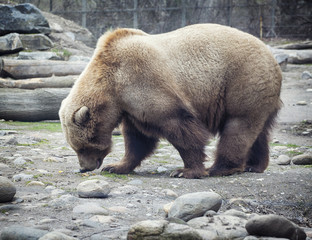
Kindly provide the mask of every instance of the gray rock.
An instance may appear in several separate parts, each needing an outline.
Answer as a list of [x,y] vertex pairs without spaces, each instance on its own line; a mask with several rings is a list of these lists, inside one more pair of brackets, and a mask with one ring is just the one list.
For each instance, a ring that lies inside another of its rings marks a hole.
[[10,33],[16,32],[17,33],[42,33],[47,34],[51,32],[49,25],[47,21],[38,8],[31,4],[25,3],[27,4],[22,4],[11,6],[13,5],[0,5],[0,14],[1,18],[0,25],[0,35],[4,35]]
[[298,155],[292,158],[292,163],[296,165],[312,165],[312,155],[310,154],[300,154],[302,155]]
[[165,189],[160,192],[162,193],[167,197],[175,199],[178,197],[178,194],[173,191],[169,189]]
[[16,193],[16,188],[12,182],[8,179],[5,177],[0,176],[0,203],[4,202],[8,202],[12,200]]
[[21,173],[13,176],[13,180],[14,182],[21,181],[28,181],[32,179],[34,177],[32,176],[34,175]]
[[247,221],[246,226],[245,225],[247,232],[251,235],[271,237],[285,238],[293,240],[306,240],[306,235],[304,231],[296,225],[284,217],[270,214],[271,215],[256,216]]
[[213,210],[217,212],[221,206],[222,201],[221,196],[216,193],[212,192],[199,192],[193,193],[183,195],[177,198],[174,202],[168,213],[168,217],[180,218],[185,221],[204,215],[208,210]]
[[5,145],[17,145],[18,143],[17,138],[14,136],[10,138],[5,142]]
[[74,240],[77,238],[74,238],[64,234],[64,233],[59,232],[55,231],[51,232],[50,232],[39,238],[39,240]]
[[79,197],[84,198],[106,198],[110,192],[110,188],[109,183],[103,180],[99,180],[95,179],[93,180],[88,180],[83,182],[78,185],[77,189]]
[[308,71],[304,71],[301,76],[302,79],[304,80],[311,79],[312,78],[312,74]]
[[286,155],[280,155],[277,159],[277,164],[280,165],[289,165],[291,161],[290,157]]
[[73,212],[73,213],[80,214],[85,214],[102,215],[108,215],[108,211],[104,208],[95,203],[87,203],[79,205],[78,205],[74,207]]
[[18,34],[16,33],[13,33],[0,37],[0,55],[5,54],[13,53],[19,51],[23,49],[23,46]]
[[23,240],[37,240],[41,237],[48,233],[48,231],[36,229],[37,228],[26,227],[18,225],[14,225],[16,226],[11,226],[6,228],[2,231],[0,236],[0,240],[12,240],[16,239]]
[[20,36],[19,36],[23,46],[23,48],[33,50],[46,50],[51,49],[54,45],[52,41],[46,36],[43,34],[20,34]]
[[67,195],[63,195],[58,198],[54,199],[50,201],[49,201],[48,205],[56,209],[60,209],[71,208],[73,204],[75,204],[79,200],[78,198],[73,196],[69,194],[65,194]]

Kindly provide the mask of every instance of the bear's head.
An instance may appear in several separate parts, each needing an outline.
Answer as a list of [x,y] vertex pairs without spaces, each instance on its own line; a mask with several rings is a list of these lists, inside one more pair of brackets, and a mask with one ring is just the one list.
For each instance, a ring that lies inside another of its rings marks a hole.
[[[118,124],[116,120],[113,120],[114,113],[106,106],[86,107],[88,106],[78,106],[72,102],[71,98],[69,95],[62,103],[59,113],[62,127],[64,133],[67,141],[72,148],[77,154],[80,166],[80,172],[92,171],[100,167],[106,155],[110,152],[112,143],[111,137],[113,128]],[[105,115],[110,116],[105,118]]]

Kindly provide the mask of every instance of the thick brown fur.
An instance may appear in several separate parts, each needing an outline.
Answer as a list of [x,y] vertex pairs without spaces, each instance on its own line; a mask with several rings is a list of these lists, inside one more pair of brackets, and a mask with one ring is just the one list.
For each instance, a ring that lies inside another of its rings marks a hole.
[[[269,163],[269,149],[268,145],[269,133],[280,106],[281,72],[273,56],[261,41],[250,35],[232,28],[211,24],[199,24],[186,27],[166,34],[150,35],[139,30],[129,29],[120,29],[104,34],[99,40],[92,59],[75,84],[68,97],[63,101],[60,111],[60,117],[63,129],[68,142],[77,153],[83,171],[92,170],[99,167],[111,148],[111,132],[121,122],[125,143],[125,157],[118,163],[104,166],[103,170],[118,173],[129,173],[154,151],[160,138],[165,138],[178,150],[184,162],[185,167],[171,174],[176,177],[197,178],[209,175],[214,176],[227,175],[242,171],[263,172]],[[220,134],[215,162],[209,170],[204,167],[205,156],[204,149],[210,135]]]

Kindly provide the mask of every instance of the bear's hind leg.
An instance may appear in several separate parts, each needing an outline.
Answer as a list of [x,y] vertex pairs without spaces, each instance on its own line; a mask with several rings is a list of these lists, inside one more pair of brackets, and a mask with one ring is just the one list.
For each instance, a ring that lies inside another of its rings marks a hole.
[[123,127],[122,131],[123,133],[125,144],[125,154],[123,158],[119,163],[106,165],[101,171],[108,171],[112,173],[125,174],[129,173],[134,170],[138,166],[139,166],[142,160],[143,160],[151,154],[152,154],[156,147],[157,147],[158,139],[156,138],[149,137],[143,134],[134,126],[130,120],[124,119],[122,123]]
[[209,176],[221,176],[230,175],[236,173],[243,172],[245,168],[248,157],[248,152],[258,135],[258,131],[250,124],[243,119],[236,118],[227,120],[224,127],[220,133],[220,138],[217,149],[216,158],[214,164],[208,169],[209,173]]

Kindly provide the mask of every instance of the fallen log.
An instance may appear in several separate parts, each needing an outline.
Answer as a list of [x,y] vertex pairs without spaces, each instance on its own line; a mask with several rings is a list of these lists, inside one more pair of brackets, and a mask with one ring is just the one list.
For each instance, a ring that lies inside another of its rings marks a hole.
[[23,79],[41,77],[61,76],[74,75],[79,75],[83,71],[87,64],[87,62],[79,61],[62,61],[40,60],[24,60],[2,59],[0,57],[0,77],[10,77],[14,79]]
[[59,76],[61,77],[54,76],[47,78],[33,78],[20,80],[16,80],[0,78],[0,88],[14,88],[27,89],[48,88],[71,88],[76,80],[77,80],[79,76],[77,75],[73,75],[69,76]]
[[53,120],[59,120],[58,113],[62,101],[68,94],[71,88],[43,88],[32,90],[28,90],[12,88],[0,88],[0,119],[20,121],[30,121]]

